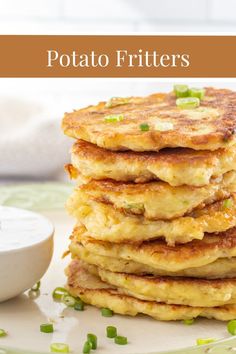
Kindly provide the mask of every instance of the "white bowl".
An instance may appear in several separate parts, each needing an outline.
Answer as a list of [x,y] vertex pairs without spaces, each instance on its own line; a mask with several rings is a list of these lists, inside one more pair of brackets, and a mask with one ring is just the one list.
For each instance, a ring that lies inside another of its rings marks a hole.
[[50,263],[53,252],[53,237],[54,229],[51,223],[44,217],[36,213],[22,209],[0,206],[0,294],[0,302],[7,300],[14,297],[31,288],[34,284],[40,280],[46,271]]

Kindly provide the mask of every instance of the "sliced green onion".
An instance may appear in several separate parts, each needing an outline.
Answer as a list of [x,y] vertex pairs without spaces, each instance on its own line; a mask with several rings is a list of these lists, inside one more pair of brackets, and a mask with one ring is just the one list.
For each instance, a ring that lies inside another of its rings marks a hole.
[[194,319],[187,319],[182,322],[186,325],[192,325],[194,323]]
[[69,295],[68,291],[64,288],[62,287],[59,287],[55,288],[55,289],[52,294],[53,299],[58,300],[62,300],[63,296],[68,295]]
[[47,323],[49,324],[41,324],[40,327],[40,331],[44,333],[53,333],[54,331],[53,324]]
[[116,327],[112,326],[108,326],[106,329],[106,334],[108,338],[115,338],[117,335],[117,331]]
[[112,317],[113,315],[113,311],[108,308],[102,308],[101,311],[102,316],[107,317]]
[[69,295],[64,295],[62,298],[62,302],[68,307],[74,307],[76,303],[76,299],[73,297]]
[[124,115],[122,114],[116,114],[112,115],[109,115],[104,117],[104,120],[107,122],[118,122],[123,120],[124,119]]
[[29,290],[37,292],[40,288],[41,284],[41,282],[39,281]]
[[174,90],[176,97],[188,97],[189,95],[189,89],[187,85],[174,85]]
[[143,123],[139,125],[141,131],[149,131],[150,129],[149,125],[147,123]]
[[76,304],[75,302],[74,309],[77,311],[84,311],[84,302],[82,300],[78,299],[76,299]]
[[50,348],[51,352],[62,353],[69,353],[70,351],[69,346],[67,344],[63,343],[52,343],[50,346]]
[[87,340],[84,344],[83,349],[83,353],[85,354],[89,354],[92,348],[92,343],[88,341]]
[[211,343],[216,341],[215,339],[211,338],[206,338],[204,339],[200,338],[196,340],[197,345],[202,345]]
[[184,98],[179,98],[176,100],[176,104],[179,108],[184,109],[191,109],[199,107],[200,103],[200,102],[199,98],[195,97],[188,97]]
[[4,337],[7,336],[7,332],[3,329],[0,329],[0,337]]
[[236,335],[236,320],[232,320],[228,322],[227,327],[228,332],[232,335]]
[[204,89],[196,88],[190,88],[189,92],[189,96],[192,97],[196,97],[200,99],[201,100],[203,99],[205,94],[205,90]]
[[87,341],[91,343],[93,351],[95,349],[97,349],[97,336],[91,333],[87,334]]
[[227,209],[232,207],[233,206],[233,202],[230,198],[223,201],[223,208],[226,208]]
[[112,97],[110,100],[109,99],[105,105],[106,108],[110,108],[121,105],[127,104],[129,103],[129,99],[128,98],[118,97]]
[[116,336],[114,341],[115,341],[116,344],[122,345],[126,345],[128,343],[127,338],[128,337],[120,336]]

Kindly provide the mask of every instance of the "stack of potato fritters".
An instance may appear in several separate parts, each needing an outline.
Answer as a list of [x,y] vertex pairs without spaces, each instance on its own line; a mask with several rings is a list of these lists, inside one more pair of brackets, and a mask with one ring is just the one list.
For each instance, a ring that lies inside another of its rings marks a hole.
[[160,320],[192,319],[198,316],[227,320],[236,318],[236,104],[236,92],[222,89],[206,88],[205,95],[199,107],[187,109],[177,107],[175,94],[156,94],[146,97],[115,98],[65,115],[62,124],[65,134],[77,139],[72,149],[71,164],[66,167],[70,176],[77,180],[77,185],[67,204],[67,209],[78,220],[71,237],[70,250],[73,259],[67,270],[68,281],[67,288],[72,295],[78,296],[87,303],[100,307],[108,307],[116,313],[134,315],[141,312]]

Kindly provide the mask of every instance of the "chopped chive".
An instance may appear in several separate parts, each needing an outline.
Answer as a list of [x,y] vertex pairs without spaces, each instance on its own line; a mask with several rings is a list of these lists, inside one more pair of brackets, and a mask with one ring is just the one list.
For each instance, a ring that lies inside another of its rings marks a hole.
[[102,316],[107,317],[112,317],[113,315],[113,311],[108,308],[102,308],[101,311]]
[[107,122],[118,122],[123,120],[124,119],[124,115],[122,114],[116,114],[112,115],[109,115],[104,117],[104,120]]
[[53,333],[54,331],[53,324],[47,323],[49,324],[41,324],[40,327],[40,331],[44,333]]
[[115,338],[117,335],[117,331],[116,327],[112,326],[108,326],[106,329],[106,334],[108,338]]
[[189,95],[189,89],[187,85],[174,85],[174,91],[177,98],[182,97],[188,97]]
[[91,333],[87,334],[87,341],[91,343],[93,351],[95,349],[97,349],[97,336]]
[[232,207],[233,206],[233,202],[230,198],[223,201],[223,208],[226,208],[227,209]]
[[139,125],[141,131],[149,131],[150,129],[149,125],[147,123],[143,123]]
[[194,323],[194,319],[185,319],[187,320],[183,320],[183,323],[186,325],[192,325]]
[[75,302],[74,309],[77,311],[84,311],[84,302],[80,299],[76,299],[76,304]]
[[120,336],[116,336],[114,340],[115,343],[121,345],[126,345],[128,343],[127,338],[128,337]]
[[216,341],[215,339],[211,338],[206,338],[204,339],[200,338],[196,340],[197,345],[202,345],[211,343]]
[[62,353],[69,353],[70,351],[69,346],[67,344],[63,343],[52,343],[50,346],[50,348],[51,352]]
[[76,299],[73,297],[69,295],[66,295],[62,297],[62,302],[68,307],[74,307],[76,303]]
[[3,329],[0,329],[0,337],[4,337],[7,336],[7,332]]
[[227,327],[228,332],[232,335],[236,335],[236,320],[232,320],[228,322]]
[[92,348],[92,343],[90,341],[86,341],[84,344],[83,349],[83,353],[85,354],[89,354]]
[[40,288],[41,284],[41,282],[39,281],[29,290],[37,292]]
[[203,99],[205,94],[205,90],[204,89],[196,88],[190,88],[189,92],[189,96],[192,97],[196,97],[200,99],[201,100]]
[[62,300],[63,296],[68,295],[69,295],[68,291],[64,288],[62,287],[59,287],[55,288],[52,294],[53,299],[58,300]]
[[179,98],[176,100],[176,104],[179,108],[184,109],[191,109],[199,107],[200,103],[200,102],[199,98],[195,97],[188,97],[184,98]]

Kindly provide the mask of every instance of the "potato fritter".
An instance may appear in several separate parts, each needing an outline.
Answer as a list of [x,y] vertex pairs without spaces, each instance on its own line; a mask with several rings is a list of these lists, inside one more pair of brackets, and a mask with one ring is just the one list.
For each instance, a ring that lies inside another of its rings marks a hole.
[[93,180],[87,183],[81,183],[80,190],[90,199],[111,206],[115,209],[126,215],[139,215],[144,217],[149,220],[170,220],[188,214],[197,208],[202,208],[217,201],[230,197],[230,194],[236,191],[236,172],[232,171],[226,174],[218,181],[207,185],[203,187],[197,187],[185,186],[173,187],[164,182],[152,182],[140,184],[127,183],[117,182],[110,180],[95,181]]
[[130,260],[126,260],[122,258],[117,258],[96,254],[89,251],[81,244],[77,242],[73,241],[69,247],[72,257],[76,259],[80,259],[88,264],[93,265],[112,272],[136,274],[139,275],[171,276],[174,277],[187,277],[211,279],[236,278],[236,257],[228,258],[222,258],[215,261],[209,264],[198,267],[190,268],[178,271],[168,271],[161,269],[157,267],[155,268],[151,266],[138,262]]
[[236,318],[236,305],[227,305],[219,307],[194,307],[182,305],[170,305],[153,301],[147,301],[141,300],[123,293],[118,289],[111,286],[103,282],[97,276],[90,274],[81,262],[73,260],[66,272],[68,277],[67,288],[71,295],[77,297],[79,296],[84,302],[100,308],[108,307],[117,314],[135,316],[140,313],[150,316],[157,320],[165,321],[191,319],[198,317],[212,318],[223,321],[228,321]]
[[75,168],[79,170],[81,174],[87,178],[99,180],[109,178],[117,181],[141,183],[159,179],[168,183],[173,186],[187,185],[194,186],[203,186],[208,184],[213,180],[232,170],[236,170],[236,150],[234,146],[227,149],[221,149],[214,151],[197,151],[189,149],[178,148],[174,149],[165,149],[158,152],[139,152],[127,151],[129,152],[110,151],[79,139],[72,147],[71,156],[72,163]]
[[217,234],[206,234],[202,240],[194,240],[188,243],[171,246],[167,245],[164,240],[157,240],[145,242],[140,244],[134,243],[115,243],[93,239],[94,238],[89,237],[84,227],[76,227],[73,231],[71,238],[72,243],[81,244],[87,251],[100,256],[109,257],[126,261],[124,262],[131,261],[142,264],[144,266],[151,267],[155,269],[160,269],[167,272],[177,272],[193,268],[200,267],[211,264],[217,260],[227,258],[236,257],[236,228],[229,229],[225,232]]
[[[205,97],[201,102],[200,107],[192,109],[181,109],[176,106],[176,98],[173,93],[167,94],[154,94],[150,96],[142,98],[132,97],[126,99],[126,104],[119,104],[108,108],[105,102],[100,102],[97,106],[92,106],[69,113],[65,114],[62,124],[62,128],[67,135],[77,139],[81,139],[95,144],[101,147],[112,150],[155,151],[168,147],[187,147],[196,150],[215,150],[233,145],[236,141],[235,133],[236,123],[236,93],[229,90],[223,89],[205,88]],[[140,124],[148,124],[148,130],[143,132],[140,128]]]
[[171,220],[148,220],[141,216],[134,215],[130,216],[124,214],[113,208],[109,205],[101,203],[88,199],[85,193],[78,188],[71,196],[67,203],[67,208],[70,214],[74,216],[78,221],[85,226],[90,236],[96,239],[117,243],[122,242],[140,242],[163,237],[170,246],[176,243],[184,243],[189,242],[194,239],[202,239],[205,233],[210,233],[226,231],[236,225],[236,217],[235,194],[230,199],[219,201],[209,205],[202,209],[193,211],[192,213],[182,217]]

